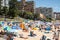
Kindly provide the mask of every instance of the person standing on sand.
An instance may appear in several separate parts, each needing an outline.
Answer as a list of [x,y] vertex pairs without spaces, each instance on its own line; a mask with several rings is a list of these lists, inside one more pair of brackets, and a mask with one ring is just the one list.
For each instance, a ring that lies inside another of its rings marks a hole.
[[54,33],[53,39],[58,40],[59,40],[59,33],[60,32],[56,31]]
[[1,24],[0,25],[0,32],[3,31],[3,28]]
[[25,23],[25,27],[27,31],[28,29],[28,23]]
[[40,40],[46,40],[46,36],[44,34]]
[[0,25],[0,34],[4,34],[5,32],[1,24]]
[[41,31],[41,33],[43,29],[43,25],[40,26]]
[[40,24],[39,29],[41,32],[41,26]]
[[32,35],[33,37],[33,33],[34,34],[32,29],[33,29],[31,25],[30,24],[28,29],[31,37]]

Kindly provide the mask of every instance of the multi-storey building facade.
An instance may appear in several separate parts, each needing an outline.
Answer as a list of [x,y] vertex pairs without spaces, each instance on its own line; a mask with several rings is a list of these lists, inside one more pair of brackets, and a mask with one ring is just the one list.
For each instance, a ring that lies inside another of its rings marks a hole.
[[34,2],[32,1],[28,1],[27,3],[26,1],[25,10],[28,11],[29,11],[33,13],[34,11]]
[[9,0],[2,0],[1,3],[2,8],[4,6],[9,7]]
[[54,12],[54,17],[56,20],[60,20],[60,12]]
[[36,8],[36,13],[41,13],[45,15],[46,16],[48,16],[52,18],[53,13],[53,9],[52,8],[42,7],[38,7],[40,8]]
[[18,2],[17,1],[17,6],[20,11],[26,11],[34,13],[34,1],[28,1],[22,0]]

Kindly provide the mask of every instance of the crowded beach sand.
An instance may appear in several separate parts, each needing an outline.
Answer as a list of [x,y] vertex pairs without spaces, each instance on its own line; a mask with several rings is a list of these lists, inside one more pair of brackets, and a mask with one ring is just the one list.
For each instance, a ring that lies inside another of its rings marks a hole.
[[[22,22],[19,24],[19,28],[16,27],[16,28],[14,29],[13,25],[10,23],[10,24],[8,24],[8,27],[7,27],[7,23],[5,23],[3,29],[1,29],[2,28],[2,25],[0,25],[0,40],[60,40],[60,28],[59,27],[57,27],[56,26],[52,24],[52,25],[49,25],[49,24],[48,25],[45,24],[45,25],[39,24],[39,26],[36,27],[36,25],[34,25],[34,23],[33,24],[31,23],[31,25],[29,23],[27,23],[28,25],[25,25],[26,23],[23,23]],[[4,29],[6,25],[7,29]],[[15,23],[14,26],[16,26]],[[9,35],[6,34],[9,33]],[[12,35],[14,34],[15,36]],[[28,26],[28,28],[26,28]],[[14,30],[12,30],[13,28]],[[3,36],[1,37],[1,35]],[[10,33],[13,33],[13,34]],[[4,30],[2,31],[2,30]],[[15,30],[17,30],[15,31]],[[4,33],[2,34],[2,33]],[[60,25],[59,25],[60,26]],[[9,27],[9,28],[8,28]],[[49,27],[49,28],[48,27]],[[20,29],[19,29],[20,28]],[[11,31],[10,30],[11,30]],[[59,31],[58,30],[59,30]],[[44,36],[44,37],[43,37]]]

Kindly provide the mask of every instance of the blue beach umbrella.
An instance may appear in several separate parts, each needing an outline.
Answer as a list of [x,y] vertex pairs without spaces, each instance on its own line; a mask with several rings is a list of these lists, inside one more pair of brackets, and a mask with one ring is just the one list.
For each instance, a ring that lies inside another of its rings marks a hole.
[[18,29],[17,26],[12,26],[12,29]]
[[51,26],[50,28],[49,26],[45,28],[45,30],[50,31],[51,30]]
[[12,26],[12,29],[22,29],[18,26]]
[[18,32],[18,30],[14,29],[10,29],[12,30],[8,30],[8,32]]
[[50,29],[51,31],[51,26],[50,28],[49,26],[44,29],[47,30],[43,33],[49,33]]

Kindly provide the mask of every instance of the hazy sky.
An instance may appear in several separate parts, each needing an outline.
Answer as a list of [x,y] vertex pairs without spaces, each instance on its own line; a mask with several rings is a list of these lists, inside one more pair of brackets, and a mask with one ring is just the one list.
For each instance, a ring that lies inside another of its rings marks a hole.
[[53,11],[58,12],[60,12],[60,0],[34,0],[35,4],[35,7],[52,7],[53,9]]

